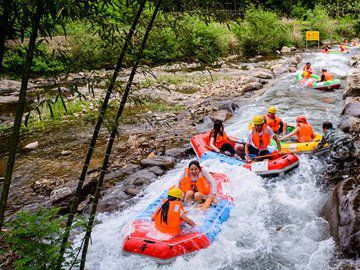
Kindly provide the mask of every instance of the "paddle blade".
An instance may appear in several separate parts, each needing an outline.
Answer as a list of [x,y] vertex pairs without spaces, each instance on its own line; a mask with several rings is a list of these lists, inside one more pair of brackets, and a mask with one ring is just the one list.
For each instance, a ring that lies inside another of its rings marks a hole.
[[211,204],[213,200],[213,198],[207,198],[206,200],[202,205],[200,209],[201,211],[205,211]]

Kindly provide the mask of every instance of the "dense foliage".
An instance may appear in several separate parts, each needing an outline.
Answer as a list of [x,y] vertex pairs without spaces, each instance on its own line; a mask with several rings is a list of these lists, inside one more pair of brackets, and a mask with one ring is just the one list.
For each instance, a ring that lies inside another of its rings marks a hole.
[[[66,216],[58,216],[58,209],[52,209],[48,210],[43,208],[32,213],[26,211],[17,213],[17,218],[7,224],[8,231],[4,233],[4,241],[7,245],[7,249],[2,251],[7,253],[14,252],[16,259],[13,264],[13,269],[25,270],[56,269],[56,265],[58,260],[63,231],[63,226]],[[68,261],[65,263],[69,266],[77,263],[75,259],[75,252],[68,244]],[[73,226],[79,226],[80,222],[76,222]]]
[[[232,5],[221,5],[213,0],[201,1],[166,1],[163,12],[159,14],[155,25],[156,31],[152,32],[148,45],[144,53],[143,62],[150,65],[166,63],[173,61],[199,61],[205,63],[213,63],[216,59],[232,54],[241,54],[248,57],[260,54],[271,54],[285,45],[300,47],[304,46],[304,32],[308,30],[320,30],[321,39],[339,42],[344,38],[350,38],[359,33],[360,23],[356,16],[360,6],[355,3],[345,3],[341,7],[337,1],[324,2],[320,1],[310,2],[289,0],[285,1],[266,1],[260,5],[255,1],[234,1]],[[134,7],[123,0],[119,0],[117,5],[105,5],[95,9],[103,16],[95,16],[91,24],[86,21],[69,21],[57,30],[57,36],[67,34],[67,38],[63,41],[66,45],[60,46],[49,40],[50,46],[41,45],[37,47],[33,70],[33,75],[51,75],[62,72],[99,69],[111,69],[123,43],[122,31],[128,29],[131,21]],[[25,48],[21,45],[13,45],[7,48],[3,64],[5,73],[17,75],[24,62]],[[232,15],[232,19],[226,18],[211,12],[212,16],[206,16],[197,9],[201,8],[205,11],[214,11],[213,7],[218,7],[217,11],[227,8]],[[133,61],[136,50],[130,50],[124,64],[130,66]],[[133,47],[137,46],[144,29],[143,24],[135,35]],[[148,4],[145,14],[148,18],[153,6]],[[166,12],[175,10],[183,12]],[[320,2],[324,5],[313,5]],[[340,14],[344,17],[333,17]]]

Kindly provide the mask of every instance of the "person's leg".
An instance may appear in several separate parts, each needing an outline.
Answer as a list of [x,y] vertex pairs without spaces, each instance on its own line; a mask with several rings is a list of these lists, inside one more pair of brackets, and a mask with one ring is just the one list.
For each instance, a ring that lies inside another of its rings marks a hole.
[[235,147],[236,154],[242,159],[244,160],[245,158],[245,147],[244,143],[238,143],[240,144],[236,144]]
[[195,193],[191,190],[190,190],[186,193],[185,198],[184,200],[185,202],[186,203],[193,198],[194,194]]
[[266,148],[266,150],[260,150],[259,152],[259,156],[269,155],[269,152]]
[[229,152],[230,156],[234,156],[235,152],[235,151],[231,144],[227,143],[226,143],[222,145],[220,149],[220,150],[222,153]]
[[199,192],[196,192],[194,196],[194,200],[198,203],[201,203],[206,200],[206,195],[203,194]]
[[249,145],[248,150],[249,150],[249,154],[254,155],[259,155],[259,150],[253,146],[251,145]]

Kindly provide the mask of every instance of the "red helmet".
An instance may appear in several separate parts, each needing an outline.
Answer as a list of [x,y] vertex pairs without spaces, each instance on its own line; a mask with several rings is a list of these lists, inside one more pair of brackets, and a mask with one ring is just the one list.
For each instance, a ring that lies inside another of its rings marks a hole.
[[307,120],[305,116],[303,115],[301,115],[296,118],[296,122],[303,123],[307,123]]

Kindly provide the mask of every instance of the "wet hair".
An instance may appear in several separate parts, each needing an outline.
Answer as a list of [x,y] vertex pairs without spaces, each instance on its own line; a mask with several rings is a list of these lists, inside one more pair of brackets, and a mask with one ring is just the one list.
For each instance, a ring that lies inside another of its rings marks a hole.
[[325,121],[322,126],[323,129],[332,129],[333,127],[332,123],[328,121]]
[[306,65],[311,65],[311,63],[309,62],[307,62]]
[[161,222],[165,222],[163,223],[167,224],[168,220],[169,202],[171,201],[175,201],[180,199],[170,196],[168,196],[167,200],[163,203],[157,212],[158,214],[160,211],[161,218]]
[[223,131],[219,130],[222,128],[220,127],[224,128],[223,126],[223,122],[219,120],[215,120],[217,121],[214,121],[214,126],[210,133],[210,137],[214,137],[215,141],[216,139],[218,134],[223,135]]
[[189,170],[192,165],[196,165],[200,170],[201,168],[199,162],[196,160],[194,160],[190,162],[188,166]]

